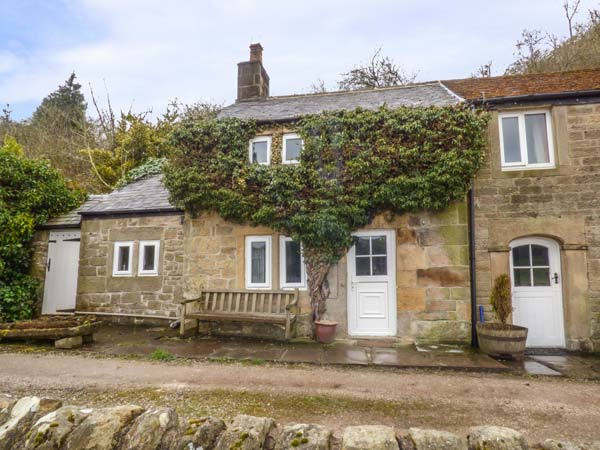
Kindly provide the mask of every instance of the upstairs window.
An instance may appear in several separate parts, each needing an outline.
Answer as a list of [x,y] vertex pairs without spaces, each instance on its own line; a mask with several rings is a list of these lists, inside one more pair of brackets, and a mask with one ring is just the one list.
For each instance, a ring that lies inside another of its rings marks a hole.
[[139,248],[138,275],[145,276],[158,275],[158,265],[159,257],[160,241],[140,241]]
[[294,241],[290,237],[280,236],[280,286],[282,289],[289,288],[302,288],[306,286],[306,274],[304,262],[302,254],[301,243]]
[[303,147],[303,142],[301,138],[298,134],[294,133],[288,133],[283,135],[282,154],[282,162],[285,164],[295,164],[299,163],[300,159],[300,155]]
[[249,148],[249,159],[251,163],[256,163],[264,165],[270,165],[271,145],[271,136],[260,136],[250,140]]
[[133,244],[132,240],[127,242],[115,242],[114,246],[113,263],[113,276],[132,276],[132,264]]
[[271,236],[246,236],[245,250],[246,288],[267,289],[271,289],[271,270],[272,266],[271,257]]
[[517,113],[502,113],[499,117],[501,157],[503,170],[515,170],[524,169],[547,168],[555,166],[552,138],[551,117],[549,111],[530,111]]

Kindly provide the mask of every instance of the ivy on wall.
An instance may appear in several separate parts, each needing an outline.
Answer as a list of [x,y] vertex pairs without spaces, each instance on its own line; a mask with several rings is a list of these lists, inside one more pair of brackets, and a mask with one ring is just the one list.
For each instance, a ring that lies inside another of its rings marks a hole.
[[0,231],[0,306],[0,322],[32,318],[39,295],[39,283],[29,275],[33,250],[33,238],[35,227],[43,224],[50,218],[75,208],[83,199],[83,193],[71,189],[61,174],[50,166],[48,161],[39,159],[29,159],[24,156],[21,147],[10,137],[0,149]]
[[344,255],[353,242],[352,232],[368,225],[377,214],[387,211],[398,214],[425,209],[442,210],[451,202],[464,198],[471,179],[479,168],[486,142],[484,135],[488,120],[487,115],[460,106],[456,107],[405,108],[327,112],[304,117],[293,125],[304,141],[300,165],[273,164],[269,166],[248,163],[249,140],[261,131],[254,122],[228,118],[183,122],[172,135],[175,157],[166,170],[165,180],[173,203],[195,216],[204,211],[212,211],[233,222],[267,226],[302,243],[314,320],[321,319],[326,309],[325,301],[329,294],[326,279],[329,268]]

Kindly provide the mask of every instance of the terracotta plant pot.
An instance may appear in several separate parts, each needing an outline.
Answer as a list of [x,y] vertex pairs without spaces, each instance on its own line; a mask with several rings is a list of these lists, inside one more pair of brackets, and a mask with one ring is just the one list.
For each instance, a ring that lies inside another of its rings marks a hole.
[[528,332],[527,328],[514,325],[497,323],[478,323],[476,327],[479,345],[481,351],[495,358],[506,359],[523,359],[526,346],[526,341]]
[[318,342],[326,344],[332,343],[335,337],[338,322],[334,321],[326,320],[322,320],[318,321],[315,321],[316,338]]

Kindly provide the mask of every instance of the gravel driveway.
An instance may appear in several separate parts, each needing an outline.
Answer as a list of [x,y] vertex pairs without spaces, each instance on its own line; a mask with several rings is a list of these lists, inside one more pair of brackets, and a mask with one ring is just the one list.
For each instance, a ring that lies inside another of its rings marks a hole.
[[411,371],[396,371],[365,368],[354,369],[306,366],[259,365],[179,361],[169,363],[55,354],[26,354],[4,353],[0,355],[0,392],[23,395],[34,392],[81,404],[101,405],[128,402],[143,405],[168,404],[187,414],[214,414],[225,417],[243,413],[270,415],[282,422],[293,421],[322,423],[337,429],[345,425],[375,423],[390,424],[401,430],[411,426],[433,427],[464,433],[469,426],[487,424],[507,426],[523,431],[533,441],[549,437],[576,440],[600,439],[600,383],[549,378],[516,377],[511,375]]

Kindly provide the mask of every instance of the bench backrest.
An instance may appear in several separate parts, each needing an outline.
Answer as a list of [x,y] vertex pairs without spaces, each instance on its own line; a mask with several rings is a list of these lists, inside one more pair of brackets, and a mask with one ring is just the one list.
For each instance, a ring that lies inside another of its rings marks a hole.
[[221,313],[258,314],[286,314],[286,306],[297,303],[298,291],[279,291],[235,290],[202,290],[191,308],[196,311]]

